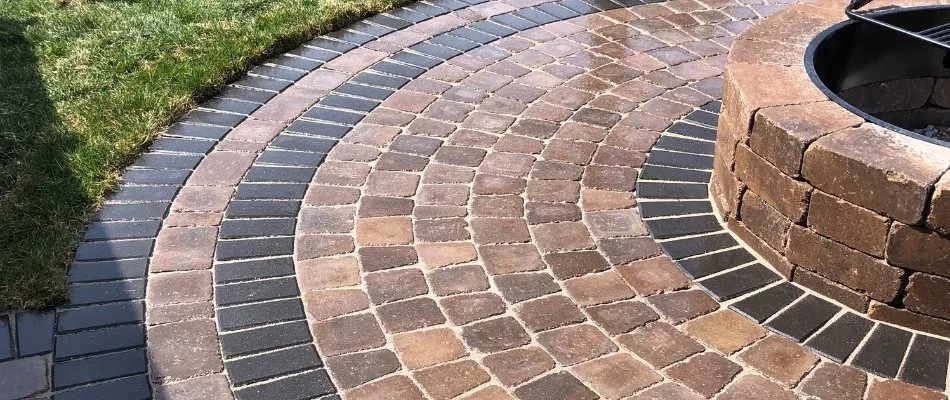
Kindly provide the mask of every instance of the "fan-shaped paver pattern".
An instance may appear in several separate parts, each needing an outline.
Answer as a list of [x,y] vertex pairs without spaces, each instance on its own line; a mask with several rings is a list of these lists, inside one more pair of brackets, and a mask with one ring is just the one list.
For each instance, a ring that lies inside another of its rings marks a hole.
[[[121,260],[148,258],[143,317],[91,326],[92,337],[125,328],[133,339],[144,318],[147,343],[103,343],[100,351],[51,356],[53,399],[112,395],[120,398],[245,399],[334,398],[357,399],[588,399],[915,398],[946,398],[943,394],[835,363],[727,308],[698,287],[662,250],[642,220],[635,185],[659,137],[685,138],[667,128],[689,114],[695,126],[714,125],[726,55],[735,35],[786,5],[741,0],[678,0],[653,4],[569,1],[421,2],[359,23],[273,60],[174,127],[125,177],[145,185],[175,174],[167,212],[144,200],[126,208],[161,222],[145,249],[122,255],[110,246],[113,272],[134,268]],[[121,355],[147,353],[147,368],[90,370]],[[713,140],[694,138],[687,144],[711,147]],[[688,158],[692,149],[673,151]]]

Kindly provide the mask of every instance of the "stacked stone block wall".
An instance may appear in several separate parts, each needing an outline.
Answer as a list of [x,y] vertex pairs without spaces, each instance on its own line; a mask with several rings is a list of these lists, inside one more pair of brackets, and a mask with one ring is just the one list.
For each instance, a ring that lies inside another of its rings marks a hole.
[[[874,318],[950,337],[950,155],[950,148],[921,141],[868,122],[828,99],[809,78],[804,67],[804,52],[809,41],[842,17],[818,6],[794,6],[738,37],[724,76],[723,109],[720,118],[713,175],[710,189],[720,214],[732,231],[788,278]],[[762,46],[765,42],[782,45]]]

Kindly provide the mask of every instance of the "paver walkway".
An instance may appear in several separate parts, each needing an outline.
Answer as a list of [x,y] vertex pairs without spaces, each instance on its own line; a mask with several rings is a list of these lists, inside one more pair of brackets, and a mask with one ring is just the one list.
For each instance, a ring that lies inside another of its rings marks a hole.
[[[90,226],[70,271],[72,303],[54,313],[18,315],[0,320],[0,359],[14,359],[0,363],[0,399],[37,395],[61,399],[300,399],[311,398],[380,399],[697,399],[870,398],[943,399],[945,373],[922,380],[942,393],[873,375],[828,359],[728,309],[700,289],[661,250],[641,219],[636,187],[640,171],[661,134],[668,150],[687,134],[669,127],[686,116],[689,127],[711,132],[721,93],[721,73],[732,38],[762,17],[785,7],[756,0],[677,0],[654,4],[603,0],[519,1],[418,2],[313,41],[256,69],[176,124],[124,176],[125,182]],[[682,143],[712,149],[712,137]],[[682,148],[672,152],[688,158],[695,148]]]

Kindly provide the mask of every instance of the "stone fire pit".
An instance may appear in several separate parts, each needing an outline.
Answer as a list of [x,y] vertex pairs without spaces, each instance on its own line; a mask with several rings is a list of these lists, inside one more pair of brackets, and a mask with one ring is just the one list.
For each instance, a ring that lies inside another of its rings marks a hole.
[[[822,51],[814,41],[830,28],[845,20],[843,1],[820,0],[812,4],[793,6],[752,28],[738,38],[730,55],[725,75],[722,112],[719,123],[711,191],[717,211],[735,233],[786,277],[872,318],[944,336],[950,336],[950,149],[949,144],[913,134],[924,113],[939,113],[942,96],[950,96],[950,83],[939,76],[892,77],[888,82],[823,82],[806,55]],[[873,2],[867,9],[881,6]]]

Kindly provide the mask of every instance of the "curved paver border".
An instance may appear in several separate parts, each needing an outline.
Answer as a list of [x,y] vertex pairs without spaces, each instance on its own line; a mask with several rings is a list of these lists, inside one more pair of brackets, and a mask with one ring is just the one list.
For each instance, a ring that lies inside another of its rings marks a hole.
[[736,237],[720,223],[708,190],[712,167],[720,102],[715,102],[689,115],[666,130],[651,152],[643,169],[637,189],[640,202],[641,213],[652,235],[660,240],[659,245],[696,283],[719,301],[750,319],[836,362],[852,365],[881,377],[892,378],[942,391],[946,389],[950,342],[934,335],[872,320],[849,311],[840,304],[788,280],[742,243],[742,231],[735,231]]

